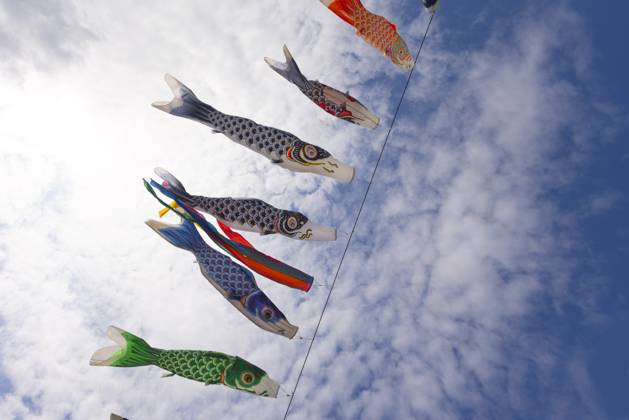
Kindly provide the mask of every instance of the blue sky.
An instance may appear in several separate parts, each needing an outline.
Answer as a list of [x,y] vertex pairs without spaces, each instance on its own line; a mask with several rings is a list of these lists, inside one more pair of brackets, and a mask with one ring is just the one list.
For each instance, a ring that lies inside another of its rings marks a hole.
[[[629,209],[629,202],[627,198],[629,173],[629,130],[627,125],[629,85],[625,76],[629,71],[629,58],[623,52],[623,40],[627,35],[622,16],[629,12],[628,4],[605,2],[594,5],[587,1],[574,2],[574,7],[584,18],[584,32],[591,38],[592,46],[591,83],[583,87],[594,97],[606,100],[618,107],[619,123],[613,138],[596,145],[590,150],[586,164],[579,170],[578,177],[572,185],[558,192],[557,197],[562,208],[569,214],[582,207],[588,197],[607,195],[610,205],[605,211],[577,211],[578,233],[582,239],[581,248],[574,251],[583,266],[580,275],[596,284],[594,290],[586,288],[581,293],[592,294],[602,322],[588,323],[588,313],[576,307],[567,308],[565,317],[553,320],[549,329],[557,331],[567,352],[573,347],[581,348],[591,374],[593,389],[608,418],[626,418],[629,408],[627,393],[629,382],[629,340],[626,333],[628,323],[627,302],[629,263],[629,233],[626,216]],[[559,379],[556,386],[563,385]]]
[[[0,172],[8,182],[0,231],[0,418],[106,418],[111,411],[133,418],[241,418],[255,411],[260,418],[277,418],[284,413],[288,399],[268,400],[175,378],[161,379],[158,368],[118,369],[86,366],[92,351],[109,344],[104,332],[109,324],[125,328],[159,347],[215,350],[239,355],[264,368],[288,390],[293,388],[308,343],[276,337],[252,327],[211,289],[188,254],[170,247],[141,223],[159,210],[138,181],[159,165],[171,170],[194,193],[212,196],[258,197],[279,207],[297,209],[318,222],[338,226],[336,243],[296,243],[285,238],[246,236],[259,248],[329,282],[335,271],[406,76],[357,38],[351,29],[314,0],[279,8],[271,15],[262,1],[244,1],[236,11],[232,2],[187,1],[185,5],[159,2],[131,7],[124,0],[98,4],[68,0],[17,2],[0,0]],[[424,418],[429,419],[628,418],[629,358],[627,291],[629,228],[627,220],[629,58],[623,51],[627,5],[617,3],[518,1],[458,2],[443,0],[397,121],[291,409],[291,418]],[[160,113],[148,104],[171,96],[161,77],[169,71],[216,108],[292,132],[357,168],[357,178],[349,185],[277,168],[200,125]],[[306,76],[349,91],[383,119],[381,128],[371,131],[331,119],[263,63],[264,55],[278,59],[285,41]],[[306,296],[258,278],[258,284],[307,338],[313,331],[328,290],[316,287]],[[412,49],[418,48],[428,17],[414,0],[364,2],[370,9],[393,20]]]

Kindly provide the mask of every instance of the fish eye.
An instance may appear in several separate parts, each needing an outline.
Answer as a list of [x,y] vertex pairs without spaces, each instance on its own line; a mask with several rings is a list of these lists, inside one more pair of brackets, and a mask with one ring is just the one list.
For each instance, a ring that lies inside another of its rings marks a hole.
[[305,146],[304,147],[304,153],[307,159],[315,159],[317,156],[317,151],[315,147],[315,146],[309,144]]
[[296,229],[298,225],[298,223],[297,219],[293,216],[292,216],[288,218],[286,223],[288,228],[292,230]]
[[247,371],[241,374],[241,380],[244,384],[248,385],[252,383],[254,379],[254,377],[252,373]]
[[263,316],[266,320],[270,320],[273,317],[274,313],[273,309],[269,308],[270,307],[266,307],[262,310],[262,314]]

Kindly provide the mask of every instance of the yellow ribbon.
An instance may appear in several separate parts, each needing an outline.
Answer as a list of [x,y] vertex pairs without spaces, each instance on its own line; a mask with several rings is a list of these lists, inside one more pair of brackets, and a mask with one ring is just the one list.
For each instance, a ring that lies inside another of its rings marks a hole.
[[[166,207],[159,211],[159,216],[160,218],[164,216],[169,210],[170,212],[170,208]],[[178,204],[174,201],[170,203],[170,206],[173,208],[178,208]]]

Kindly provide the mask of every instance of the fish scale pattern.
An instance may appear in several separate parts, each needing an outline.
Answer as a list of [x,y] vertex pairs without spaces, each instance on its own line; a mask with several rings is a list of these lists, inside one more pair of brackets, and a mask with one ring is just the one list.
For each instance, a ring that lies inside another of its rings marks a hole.
[[303,86],[298,86],[301,91],[310,99],[327,112],[338,117],[344,116],[342,114],[347,112],[345,107],[339,106],[335,103],[327,99],[324,93],[324,85],[319,82],[313,81],[309,81]]
[[204,211],[222,220],[232,223],[246,224],[252,227],[257,227],[264,233],[272,233],[277,232],[276,226],[282,211],[259,199],[235,199],[230,197],[226,198],[217,198],[198,196],[194,196],[191,201],[194,207],[200,208]]
[[220,382],[222,374],[234,363],[234,358],[221,353],[202,351],[178,350],[167,350],[161,352],[156,365],[163,369],[180,376],[208,384],[215,384]]
[[254,278],[247,270],[233,262],[230,258],[212,249],[209,247],[202,249],[196,249],[192,251],[203,270],[210,277],[231,297],[237,298],[247,296],[253,292],[259,290]]
[[188,97],[184,97],[184,104],[192,109],[189,115],[203,123],[208,124],[216,130],[222,133],[232,140],[261,154],[270,159],[276,160],[286,153],[292,144],[299,140],[296,136],[279,129],[258,124],[251,120],[246,118],[225,114],[195,99]]
[[371,45],[380,51],[383,55],[388,55],[391,47],[395,41],[399,36],[394,25],[383,17],[370,12],[363,7],[357,5],[354,10],[353,16],[354,20],[354,24],[358,35]]

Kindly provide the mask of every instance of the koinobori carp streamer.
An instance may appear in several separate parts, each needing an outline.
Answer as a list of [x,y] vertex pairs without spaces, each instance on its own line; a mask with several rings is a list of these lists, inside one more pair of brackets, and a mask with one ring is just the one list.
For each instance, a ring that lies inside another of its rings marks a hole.
[[267,397],[277,398],[279,384],[270,378],[265,371],[243,359],[218,352],[189,350],[165,350],[152,347],[143,339],[119,328],[110,325],[106,333],[117,345],[102,348],[96,351],[90,359],[90,366],[135,367],[153,365],[170,372],[162,376],[165,377],[177,375],[191,380],[202,382],[206,385],[215,384],[221,384],[233,389]]
[[[306,291],[310,290],[314,280],[313,277],[295,268],[259,251],[241,236],[231,230],[219,221],[219,225],[229,238],[225,237],[197,211],[188,205],[165,187],[152,180],[150,184],[144,180],[145,188],[166,208],[174,211],[181,217],[195,223],[221,248],[252,270],[272,280],[290,287]],[[174,200],[175,205],[168,204],[158,197],[153,187],[157,188],[161,193]],[[184,210],[180,211],[174,207]]]
[[155,173],[163,179],[162,186],[188,206],[211,215],[224,224],[234,229],[255,232],[261,235],[278,234],[289,238],[301,240],[328,241],[336,240],[336,230],[331,227],[317,224],[308,219],[304,214],[294,211],[279,209],[259,199],[251,198],[209,197],[189,194],[183,185],[176,177],[166,170],[161,168],[155,168]]
[[154,107],[170,114],[194,120],[210,127],[214,133],[221,133],[233,141],[266,157],[273,163],[281,167],[297,172],[307,172],[321,175],[345,182],[350,182],[354,175],[354,169],[333,157],[330,153],[318,146],[304,142],[294,135],[285,131],[259,124],[249,119],[237,116],[228,115],[199,100],[191,90],[173,77],[167,74],[165,80],[173,92],[174,98],[169,102],[162,101],[153,103]]
[[414,61],[405,42],[399,34],[395,25],[382,16],[372,13],[365,8],[359,0],[320,0],[322,3],[338,16],[356,29],[356,34],[391,60],[396,65],[404,70],[408,70],[412,68]]
[[232,261],[229,257],[216,251],[206,244],[198,232],[193,222],[183,219],[180,224],[175,225],[153,220],[145,221],[147,225],[172,245],[190,252],[194,255],[204,277],[241,313],[260,328],[285,337],[292,339],[299,328],[290,324],[284,315],[259,288],[252,273],[248,270]]
[[347,92],[345,93],[324,84],[318,81],[308,80],[301,72],[296,62],[287,47],[284,45],[283,50],[286,62],[281,63],[265,56],[266,63],[275,71],[290,82],[297,86],[300,91],[313,102],[326,112],[336,117],[346,121],[372,129],[377,127],[379,123],[379,118],[368,110],[363,104]]

